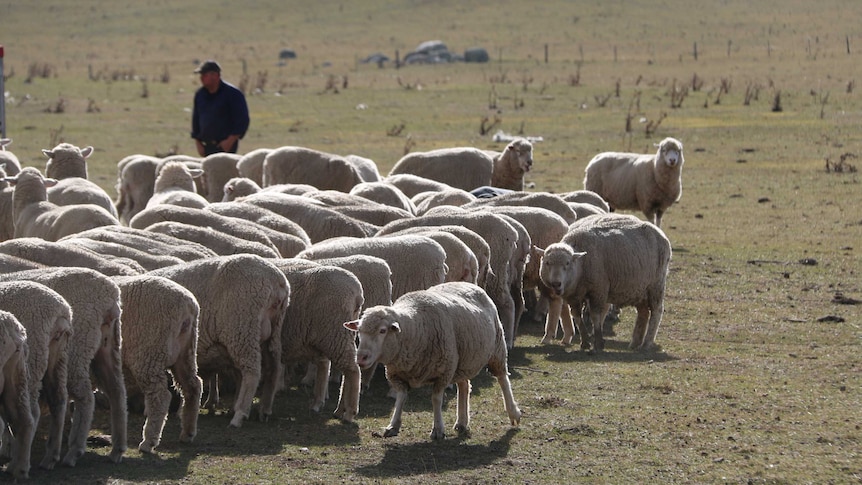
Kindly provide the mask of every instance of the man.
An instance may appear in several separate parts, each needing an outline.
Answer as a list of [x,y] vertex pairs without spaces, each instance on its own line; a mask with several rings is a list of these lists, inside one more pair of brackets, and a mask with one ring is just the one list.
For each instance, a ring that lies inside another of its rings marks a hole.
[[199,74],[202,87],[195,92],[191,136],[195,139],[198,153],[201,157],[220,152],[237,153],[238,141],[245,135],[250,123],[248,108],[244,94],[236,87],[223,81],[220,76],[221,70],[220,65],[215,60],[206,60],[194,72]]

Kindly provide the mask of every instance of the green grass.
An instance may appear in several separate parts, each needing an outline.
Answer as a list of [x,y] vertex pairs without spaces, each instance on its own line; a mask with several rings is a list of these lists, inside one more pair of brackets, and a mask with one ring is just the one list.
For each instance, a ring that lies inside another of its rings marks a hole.
[[[194,445],[179,444],[177,416],[169,418],[158,458],[136,452],[143,418],[130,416],[130,450],[121,466],[107,463],[105,448],[92,448],[75,469],[33,472],[33,483],[130,482],[239,483],[499,483],[859,483],[862,479],[860,306],[834,303],[835,294],[862,300],[862,216],[859,173],[827,173],[825,161],[860,152],[862,108],[856,77],[862,49],[855,1],[689,2],[678,0],[634,2],[395,1],[339,2],[191,2],[5,2],[0,5],[0,41],[6,50],[7,135],[15,140],[11,148],[25,164],[45,168],[41,150],[62,141],[95,147],[89,175],[113,195],[117,160],[132,153],[193,152],[188,133],[196,61],[213,56],[222,63],[226,80],[247,85],[253,124],[240,149],[294,145],[373,158],[385,173],[405,151],[460,145],[500,148],[479,131],[482,118],[499,117],[503,131],[545,137],[535,148],[535,170],[527,176],[533,191],[562,192],[581,188],[585,164],[596,152],[608,150],[652,151],[652,144],[667,135],[682,139],[686,148],[682,199],[665,215],[664,228],[674,247],[659,352],[642,354],[626,350],[634,314],[625,310],[604,355],[589,356],[569,348],[540,345],[541,324],[526,321],[510,357],[513,389],[525,415],[519,428],[509,428],[497,387],[487,374],[474,380],[472,434],[435,443],[427,440],[432,422],[428,389],[412,391],[400,436],[383,440],[375,435],[387,424],[392,403],[380,378],[363,398],[355,426],[331,419],[337,388],[320,416],[308,412],[309,391],[295,386],[278,395],[270,423],[250,421],[239,430],[227,429],[228,416],[203,413]],[[492,54],[492,63],[377,68],[356,61],[375,52],[401,56],[430,38],[443,40],[455,52],[481,45]],[[673,85],[690,87],[680,107],[671,108]],[[278,67],[278,51],[296,49],[298,58]],[[658,129],[647,137],[641,118],[654,121],[666,114]],[[454,424],[454,395],[446,396],[446,426]],[[98,411],[94,433],[107,433],[107,413]],[[49,76],[27,79],[30,68],[48,65]],[[34,462],[41,457],[42,438],[36,439]],[[745,105],[746,88],[759,93]],[[395,137],[386,132],[402,124],[405,128]],[[772,111],[779,91],[782,111]],[[64,112],[52,112],[62,97]]]

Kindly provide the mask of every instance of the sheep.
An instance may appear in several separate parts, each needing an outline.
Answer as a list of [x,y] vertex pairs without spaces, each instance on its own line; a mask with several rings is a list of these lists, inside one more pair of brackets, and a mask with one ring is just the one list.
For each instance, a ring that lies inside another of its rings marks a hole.
[[108,458],[115,463],[120,462],[127,447],[127,423],[126,392],[122,370],[120,291],[118,286],[108,277],[90,269],[73,267],[28,270],[0,275],[0,281],[13,281],[28,280],[43,284],[61,295],[72,308],[72,336],[68,348],[68,367],[67,388],[70,399],[75,402],[68,434],[68,449],[62,461],[63,465],[74,466],[86,451],[86,442],[93,416],[95,400],[93,392],[94,386],[91,375],[95,378],[95,387],[104,392],[110,404],[110,420],[112,448]]
[[338,238],[313,244],[307,249],[299,253],[296,258],[314,260],[325,258],[339,257],[355,254],[362,254],[380,257],[388,263],[392,273],[392,297],[395,298],[410,291],[426,288],[444,282],[448,269],[445,264],[446,254],[442,246],[430,238],[416,235],[404,235],[384,238]]
[[123,363],[128,391],[138,389],[143,393],[145,402],[145,420],[138,449],[144,453],[153,453],[155,448],[159,445],[171,402],[170,381],[166,371],[170,372],[174,385],[182,395],[180,442],[191,442],[197,433],[197,422],[202,392],[202,383],[197,374],[197,348],[200,307],[194,295],[181,285],[163,277],[150,275],[114,278],[121,291],[122,314]]
[[[30,411],[36,431],[41,413],[39,402],[40,391],[51,413],[45,454],[39,466],[44,469],[52,469],[59,460],[68,399],[67,383],[68,365],[68,342],[72,333],[71,321],[72,315],[71,307],[61,295],[44,285],[29,281],[0,282],[0,309],[13,313],[26,330],[28,353],[27,359]],[[4,438],[4,443],[10,442],[8,434]]]
[[459,433],[467,433],[469,426],[469,398],[471,390],[470,380],[487,366],[490,373],[495,376],[502,391],[506,411],[513,426],[520,425],[521,412],[513,397],[507,364],[507,350],[502,327],[493,302],[478,286],[464,282],[451,282],[404,295],[396,300],[392,306],[376,306],[365,310],[359,320],[345,323],[345,327],[358,333],[357,363],[364,369],[379,363],[386,366],[386,377],[396,394],[396,401],[390,422],[383,433],[385,437],[395,436],[400,432],[402,412],[409,388],[431,384],[434,421],[430,437],[435,440],[445,438],[442,408],[444,390],[451,383],[456,383],[458,391],[457,419],[454,428]]
[[379,203],[357,195],[331,190],[319,190],[304,196],[319,201],[345,215],[376,226],[382,226],[391,221],[409,217],[413,217],[413,213],[407,210]]
[[417,175],[404,173],[405,174],[390,174],[383,179],[384,182],[395,186],[411,199],[418,194],[424,192],[439,192],[456,188],[448,184]]
[[284,146],[275,149],[265,156],[263,167],[263,186],[288,183],[295,184],[308,184],[322,190],[337,190],[348,193],[352,187],[363,181],[356,167],[342,157],[313,149],[295,146]]
[[416,211],[415,206],[409,198],[395,186],[384,182],[378,181],[376,182],[363,182],[353,187],[350,192],[351,195],[356,195],[375,202],[400,209],[415,215]]
[[533,167],[532,144],[525,139],[519,138],[509,143],[499,158],[495,159],[483,150],[470,147],[457,147],[410,153],[401,158],[390,170],[389,176],[401,174],[412,174],[442,182],[450,186],[468,191],[486,185],[514,190],[524,190],[524,174]]
[[357,237],[365,237],[376,232],[377,228],[373,225],[352,218],[307,197],[263,191],[262,192],[237,200],[267,209],[291,220],[300,225],[306,232],[313,244],[337,236]]
[[133,216],[145,208],[149,200],[153,196],[156,174],[156,168],[161,159],[145,155],[137,154],[128,156],[118,162],[117,166],[118,174],[118,180],[116,185],[117,197],[114,203],[120,222],[126,225]]
[[277,231],[283,234],[296,237],[306,245],[311,244],[311,240],[305,230],[297,223],[277,213],[262,207],[241,201],[232,201],[230,202],[217,202],[209,205],[204,209],[224,216],[247,220],[258,224],[266,228]]
[[589,190],[577,190],[562,194],[559,196],[568,203],[579,203],[590,204],[600,209],[604,213],[610,212],[610,207],[606,201],[598,194]]
[[382,180],[376,163],[372,160],[368,158],[353,154],[344,155],[345,160],[354,166],[358,173],[362,182],[378,182]]
[[86,159],[93,153],[93,147],[88,146],[82,149],[69,143],[61,143],[51,150],[43,149],[42,151],[48,158],[46,164],[45,177],[57,180],[56,184],[47,190],[48,201],[58,205],[95,204],[105,209],[114,217],[119,218],[114,202],[106,192],[96,184],[88,180],[88,175]]
[[158,204],[169,204],[192,208],[203,208],[210,204],[208,200],[196,192],[195,179],[201,177],[204,172],[200,169],[190,169],[183,162],[175,161],[164,165],[155,180],[153,194],[147,202],[145,208],[150,208]]
[[251,241],[227,234],[216,229],[172,221],[165,221],[150,225],[146,228],[147,232],[162,234],[203,245],[218,255],[224,256],[238,254],[251,254],[266,258],[277,258],[281,256],[277,250],[271,247],[255,241]]
[[506,337],[507,346],[511,349],[514,344],[514,321],[515,303],[511,294],[512,275],[509,270],[510,261],[514,254],[519,236],[518,232],[500,216],[480,211],[473,212],[454,207],[440,206],[422,216],[393,222],[383,227],[375,236],[384,235],[410,227],[420,226],[461,225],[479,234],[489,245],[491,256],[488,270],[483,286],[497,307]]
[[204,381],[210,383],[207,407],[214,407],[219,401],[215,374],[230,371],[238,372],[240,382],[233,407],[234,414],[230,422],[230,427],[240,427],[249,414],[256,391],[260,388],[259,418],[264,422],[271,415],[275,392],[283,375],[282,356],[282,326],[289,301],[291,289],[283,272],[266,259],[248,254],[215,257],[151,271],[151,275],[166,277],[184,286],[194,294],[201,308],[199,323],[197,355],[198,371]]
[[66,235],[105,225],[119,225],[117,218],[103,208],[92,204],[60,206],[48,201],[46,187],[56,185],[56,180],[43,178],[39,170],[33,167],[25,167],[17,176],[3,179],[15,186],[13,198],[14,237],[38,237],[51,241],[55,241]]
[[15,256],[0,253],[0,273],[8,273],[32,269],[43,268],[48,266]]
[[62,241],[68,238],[79,239],[84,238],[118,244],[154,255],[159,255],[167,257],[175,257],[187,262],[188,261],[216,256],[214,251],[203,245],[186,240],[150,231],[122,226],[103,226],[78,233],[59,239]]
[[[436,230],[433,226],[420,229],[423,231],[415,231],[411,234],[425,236],[435,241],[442,246],[446,254],[446,265],[448,270],[444,281],[450,282],[455,281],[464,281],[476,283],[478,276],[478,259],[469,246],[456,236],[449,232]],[[406,234],[404,231],[397,233],[384,236],[389,237]]]
[[146,271],[176,264],[180,264],[184,261],[178,257],[164,254],[153,254],[121,243],[97,240],[86,237],[81,237],[77,233],[63,238],[56,242],[60,245],[86,249],[107,257],[115,257],[133,261]]
[[464,209],[470,210],[479,207],[502,206],[522,206],[537,207],[549,210],[556,213],[561,217],[569,224],[573,223],[577,218],[577,216],[568,203],[559,196],[548,192],[532,192],[515,191],[488,198],[478,198],[474,201],[460,206]]
[[262,187],[261,191],[266,192],[273,192],[291,195],[304,195],[319,190],[318,188],[309,184],[295,183],[288,183],[284,184],[276,184]]
[[[562,240],[545,248],[540,270],[541,278],[554,294],[559,295],[568,303],[581,336],[581,349],[590,349],[588,332],[581,317],[581,309],[588,303],[592,323],[593,351],[602,351],[604,347],[602,326],[610,304],[621,306],[632,305],[638,309],[630,349],[652,350],[663,312],[663,302],[671,250],[670,242],[658,226],[640,220],[632,215],[610,214],[591,216],[572,224]],[[564,332],[566,336],[572,335],[571,323],[564,322]]]
[[263,186],[263,164],[265,157],[273,150],[269,148],[259,148],[242,155],[236,163],[236,167],[240,177],[247,178],[255,182],[256,185]]
[[228,235],[254,242],[278,252],[278,247],[274,244],[267,231],[253,223],[224,216],[198,208],[194,208],[170,205],[158,205],[150,207],[139,213],[130,221],[129,226],[133,228],[144,229],[154,224],[166,221],[178,222],[201,228],[210,228]]
[[221,202],[228,202],[233,200],[260,192],[262,189],[258,183],[249,178],[239,177],[235,177],[227,181],[224,186],[222,191],[223,195]]
[[135,261],[127,259],[107,257],[82,247],[63,244],[34,237],[19,237],[0,243],[0,253],[21,258],[47,266],[78,267],[84,267],[92,269],[109,276],[142,274],[147,271]]
[[460,206],[476,200],[476,197],[469,192],[459,189],[454,188],[436,192],[430,191],[417,194],[410,201],[414,203],[416,215],[422,215],[432,208],[443,205]]
[[201,165],[203,172],[201,180],[205,187],[206,199],[210,202],[222,201],[223,191],[226,182],[231,179],[240,176],[236,165],[242,156],[233,153],[222,152],[209,155],[201,161]]
[[5,470],[17,479],[29,479],[31,445],[35,432],[28,386],[27,354],[28,350],[26,330],[12,313],[0,310],[0,370],[0,396],[4,404],[4,420],[11,428],[15,440],[11,445],[11,459]]
[[282,259],[274,262],[284,273],[291,287],[291,302],[287,310],[282,328],[282,361],[286,364],[311,361],[317,368],[311,410],[319,412],[325,401],[331,365],[342,372],[342,383],[335,416],[346,422],[353,422],[359,410],[360,374],[356,361],[355,335],[345,330],[342,324],[357,318],[364,302],[362,285],[354,274],[344,269],[332,266],[317,265],[309,266],[306,260]]
[[[5,179],[8,173],[3,169],[4,165],[0,162],[0,241],[4,241],[14,237],[13,198],[14,194],[14,190]],[[0,150],[0,154],[5,153]]]
[[585,170],[584,189],[596,192],[607,201],[611,211],[618,210],[641,210],[649,221],[660,228],[663,215],[670,206],[681,198],[681,171],[684,163],[683,146],[679,140],[669,137],[654,146],[659,147],[655,154],[647,154],[608,152],[599,153],[590,161]]
[[340,257],[318,259],[314,261],[321,265],[335,266],[349,271],[355,275],[362,285],[364,300],[364,307],[379,305],[392,305],[392,270],[384,258],[362,254],[355,254]]
[[6,138],[0,138],[0,165],[2,165],[7,175],[15,175],[20,172],[21,168],[20,162],[17,156],[6,148],[10,144],[12,143],[12,139]]

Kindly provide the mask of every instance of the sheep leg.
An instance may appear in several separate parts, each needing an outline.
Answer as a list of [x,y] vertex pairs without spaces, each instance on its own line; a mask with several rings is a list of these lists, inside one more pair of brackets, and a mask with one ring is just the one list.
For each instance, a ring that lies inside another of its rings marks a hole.
[[336,407],[335,416],[350,424],[358,413],[361,376],[359,368],[354,359],[349,365],[338,366],[343,375],[337,408]]
[[110,405],[112,448],[109,458],[113,463],[119,463],[127,447],[127,399],[125,385],[123,378],[120,349],[119,325],[115,324],[112,338],[105,339],[106,343],[102,345],[94,357],[92,366],[97,386],[107,395]]
[[383,436],[388,437],[396,436],[399,434],[402,423],[402,417],[403,407],[407,398],[407,383],[401,381],[397,379],[389,379],[391,387],[391,391],[395,392],[395,404],[389,425],[385,428]]
[[283,382],[283,367],[281,363],[281,353],[275,354],[270,351],[266,351],[271,347],[268,343],[262,343],[261,347],[263,351],[261,355],[261,387],[259,409],[259,417],[261,421],[266,422],[272,414],[275,395],[280,382]]
[[593,351],[600,352],[604,350],[603,323],[609,308],[609,305],[604,301],[590,301],[590,318],[592,322],[593,332]]
[[26,365],[22,362],[13,362],[13,369],[4,368],[3,372],[6,378],[3,394],[3,401],[8,419],[8,425],[14,438],[11,442],[11,459],[6,468],[7,472],[12,474],[16,479],[25,479],[29,478],[31,447],[35,433],[33,419],[30,407],[30,394],[27,388],[27,372]]
[[655,299],[650,309],[650,315],[648,327],[644,340],[640,347],[641,350],[652,350],[656,347],[655,340],[663,314],[663,296]]
[[371,367],[361,370],[361,391],[363,393],[369,389],[371,381],[372,380],[378,365],[378,363],[374,363]]
[[[60,458],[62,439],[68,402],[67,379],[67,368],[66,359],[61,359],[53,364],[49,363],[49,370],[45,375],[43,388],[45,397],[51,416],[45,454],[39,466],[44,469],[52,470]],[[36,407],[38,413],[38,400],[34,403]]]
[[317,370],[313,390],[313,401],[310,409],[315,412],[319,412],[324,405],[327,397],[328,391],[329,376],[331,367],[331,362],[329,359],[323,358],[316,363]]
[[[237,392],[233,409],[234,414],[229,426],[238,428],[241,427],[243,420],[249,416],[254,396],[259,383],[261,376],[260,368],[252,365],[242,370],[240,378],[241,382]],[[254,361],[258,363],[261,361],[258,355]]]
[[549,306],[545,324],[545,332],[541,342],[541,344],[550,344],[556,339],[556,332],[562,309],[563,300],[560,298],[551,298],[549,301]]
[[637,316],[632,336],[632,339],[629,348],[633,350],[641,347],[644,342],[645,334],[646,336],[648,322],[650,319],[650,311],[648,306],[642,303],[636,307],[637,311]]
[[448,385],[438,382],[433,385],[431,396],[433,415],[433,426],[429,437],[433,440],[444,439],[445,437],[444,423],[442,413],[442,407],[445,389]]
[[144,414],[146,419],[143,428],[143,436],[138,448],[142,453],[153,453],[155,448],[159,445],[169,410],[170,402],[172,397],[168,387],[167,379],[164,373],[159,373],[158,378],[154,379],[142,386],[144,392],[145,406]]
[[507,362],[507,353],[498,353],[498,355],[490,360],[488,364],[488,369],[491,374],[495,376],[501,389],[504,402],[504,407],[510,419],[511,424],[515,426],[519,424],[522,413],[514,398],[509,377]]
[[209,373],[203,377],[207,384],[208,393],[207,394],[207,398],[204,404],[205,408],[213,412],[220,401],[218,377],[218,373]]
[[566,346],[571,345],[574,338],[575,330],[570,308],[568,304],[560,299],[559,298],[561,307],[560,316],[560,320],[563,331],[563,336],[561,343]]
[[68,438],[68,449],[62,461],[63,465],[73,467],[86,451],[86,439],[92,422],[95,405],[95,400],[92,390],[92,386],[89,376],[89,368],[74,369],[68,380],[68,390],[70,398],[75,403],[71,419]]
[[458,399],[457,404],[457,419],[453,429],[460,434],[468,432],[470,417],[470,409],[469,404],[470,400],[471,386],[470,380],[457,381],[457,395]]
[[587,350],[590,348],[590,333],[587,328],[584,319],[582,311],[585,306],[581,301],[573,304],[570,300],[568,303],[570,311],[569,312],[579,333],[580,339],[580,349]]
[[197,423],[200,407],[202,392],[202,381],[198,376],[196,371],[197,367],[194,350],[191,346],[186,349],[186,356],[180,358],[171,368],[175,384],[179,389],[182,395],[181,416],[181,432],[179,440],[185,443],[192,442],[197,432]]

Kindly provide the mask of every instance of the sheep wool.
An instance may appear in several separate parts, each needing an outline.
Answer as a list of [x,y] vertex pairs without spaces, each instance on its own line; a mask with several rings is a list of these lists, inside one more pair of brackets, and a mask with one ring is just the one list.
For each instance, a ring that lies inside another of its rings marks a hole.
[[5,404],[3,417],[14,436],[14,442],[11,447],[11,458],[5,470],[17,479],[29,479],[31,445],[35,431],[30,405],[30,393],[28,387],[28,373],[26,356],[28,352],[26,330],[12,313],[0,310],[0,362],[3,386],[0,390],[0,396]]

